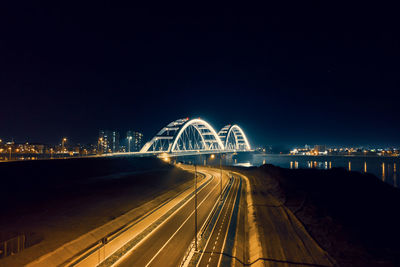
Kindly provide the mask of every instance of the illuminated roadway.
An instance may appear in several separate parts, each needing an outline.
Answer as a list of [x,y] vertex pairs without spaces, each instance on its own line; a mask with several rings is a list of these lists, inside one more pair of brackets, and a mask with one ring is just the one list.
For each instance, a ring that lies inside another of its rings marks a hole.
[[[233,246],[233,242],[227,246],[227,238],[229,234],[232,235],[232,231],[228,231],[229,227],[232,226],[235,219],[231,220],[234,210],[235,204],[238,204],[240,195],[240,190],[242,183],[239,177],[236,177],[233,181],[232,188],[229,192],[224,205],[221,211],[218,215],[218,218],[212,230],[211,235],[206,244],[205,249],[201,251],[201,256],[197,266],[202,266],[206,267],[213,266],[220,266],[223,259],[228,260],[228,263],[230,263],[230,257],[224,256],[222,252],[225,252],[225,255],[231,255],[233,251],[227,251],[227,248]],[[236,227],[234,227],[234,232],[236,231]],[[222,264],[226,266],[231,264]]]
[[[133,249],[118,260],[115,265],[118,266],[179,266],[182,261],[189,246],[194,238],[194,197],[184,204],[184,205],[139,243]],[[211,174],[213,178],[210,183],[203,188],[198,194],[198,230],[202,227],[216,203],[220,200],[220,174],[218,170],[199,167],[197,171]],[[233,201],[231,196],[235,196],[235,190],[237,191],[239,183],[236,181],[229,192],[228,199],[224,202],[229,204],[224,206],[221,215],[224,216],[231,213]],[[224,186],[229,178],[224,173]],[[227,230],[225,224],[221,224],[224,225],[223,231]],[[224,217],[227,223],[229,218]],[[225,235],[222,231],[220,234]],[[218,222],[217,226],[221,225]]]

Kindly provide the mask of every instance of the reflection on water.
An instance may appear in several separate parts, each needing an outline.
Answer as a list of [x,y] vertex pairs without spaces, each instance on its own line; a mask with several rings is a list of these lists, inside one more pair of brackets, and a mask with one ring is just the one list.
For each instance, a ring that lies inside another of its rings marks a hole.
[[236,164],[236,166],[249,167],[253,166],[252,165],[250,162],[246,162],[244,163],[240,163]]
[[[328,169],[328,161],[323,162],[313,161],[307,161],[306,164],[307,164],[307,168],[313,168],[324,169]],[[292,164],[294,164],[294,168],[297,169],[299,168],[299,161],[293,161],[295,162],[290,162],[290,167],[292,170]],[[331,162],[329,162],[329,168],[331,168]]]
[[285,168],[297,169],[300,168],[307,168],[330,169],[337,167],[345,168],[352,171],[357,171],[366,173],[368,172],[373,174],[380,178],[383,181],[397,187],[399,186],[398,182],[397,167],[400,163],[400,157],[379,157],[357,156],[300,156],[278,155],[254,155],[251,159],[247,158],[242,160],[239,158],[234,160],[234,164],[242,163],[246,163],[250,162],[250,164],[257,166],[268,163]]

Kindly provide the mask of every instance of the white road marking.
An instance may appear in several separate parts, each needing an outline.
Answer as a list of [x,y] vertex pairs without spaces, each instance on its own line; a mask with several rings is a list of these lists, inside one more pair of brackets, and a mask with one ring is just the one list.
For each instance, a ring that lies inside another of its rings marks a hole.
[[[115,262],[110,266],[117,266],[121,263],[132,254],[135,249],[144,242],[152,235],[164,224],[177,213],[185,206],[194,198],[194,195],[191,197],[176,210],[171,214],[161,223],[154,229],[149,233],[139,242],[132,248]],[[209,173],[203,173],[205,176],[210,175],[210,180],[204,182],[205,185],[199,190],[199,188],[197,194],[207,187],[213,181],[216,176]],[[218,184],[217,185],[210,191],[214,191],[214,190]]]
[[[226,231],[222,247],[221,248],[221,252],[217,266],[220,266],[222,258],[223,253],[225,246],[228,234],[229,229],[229,225]],[[232,219],[233,212],[234,208],[234,203],[236,203],[236,200],[238,196],[239,190],[239,186],[237,192],[235,192],[235,197],[232,203],[233,203],[232,206],[232,210],[230,212],[230,217],[229,221],[233,220]]]
[[[152,258],[145,266],[146,267],[150,265],[151,263],[159,254],[166,246],[172,239],[180,230],[192,216],[193,215],[195,211],[193,211],[188,217],[180,226],[174,233],[166,242]],[[202,201],[202,202],[198,204],[198,207],[200,207],[207,199],[212,192],[214,192],[215,188],[218,187],[218,183],[205,197]]]
[[[233,185],[227,190],[225,199],[223,201],[222,208],[221,206],[221,211],[218,216],[216,221],[217,223],[222,216],[223,216],[222,211],[227,204],[228,204],[229,194],[231,194],[233,187]],[[205,255],[203,251],[196,265],[196,267],[198,267],[200,263],[201,262],[204,255]],[[217,228],[217,224],[216,222],[215,224],[212,230],[211,229],[211,233],[214,233]],[[212,234],[211,234],[205,245],[205,248],[207,248],[208,244],[211,240],[211,238]],[[220,231],[222,227],[222,225],[219,230]],[[213,248],[214,250],[215,248],[215,244]],[[228,189],[228,184],[227,187]],[[222,202],[222,199],[221,200]]]

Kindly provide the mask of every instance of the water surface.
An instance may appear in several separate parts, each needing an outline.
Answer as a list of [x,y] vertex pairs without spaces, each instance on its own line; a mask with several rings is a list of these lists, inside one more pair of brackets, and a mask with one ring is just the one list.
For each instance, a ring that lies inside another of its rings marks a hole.
[[361,156],[306,156],[284,155],[265,155],[255,154],[251,157],[243,158],[239,157],[232,163],[236,165],[247,166],[259,166],[263,164],[272,164],[279,167],[295,169],[300,168],[306,168],[329,169],[336,167],[346,168],[347,170],[372,173],[373,174],[383,181],[397,187],[399,186],[399,175],[398,175],[400,164],[400,158],[398,157]]

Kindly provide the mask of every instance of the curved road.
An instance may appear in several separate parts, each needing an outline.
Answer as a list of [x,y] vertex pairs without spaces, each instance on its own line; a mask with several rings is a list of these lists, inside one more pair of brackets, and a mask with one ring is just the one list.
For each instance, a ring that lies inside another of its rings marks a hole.
[[233,181],[232,187],[227,196],[223,207],[219,214],[215,224],[212,228],[211,234],[204,249],[200,251],[201,255],[197,265],[206,267],[213,266],[220,266],[223,262],[222,266],[231,266],[231,259],[233,258],[227,255],[232,255],[232,251],[235,239],[234,235],[236,231],[237,212],[235,217],[235,210],[237,210],[240,198],[241,188],[242,182],[240,177],[236,177]]
[[[131,250],[115,263],[116,266],[178,266],[182,261],[184,256],[194,237],[194,198],[192,198],[179,209]],[[220,175],[218,170],[201,167],[197,171],[204,173],[209,173],[215,178],[198,193],[198,230],[202,227],[216,203],[220,200]],[[228,179],[225,172],[223,176],[225,185]],[[235,186],[230,188],[237,188],[237,182]]]

